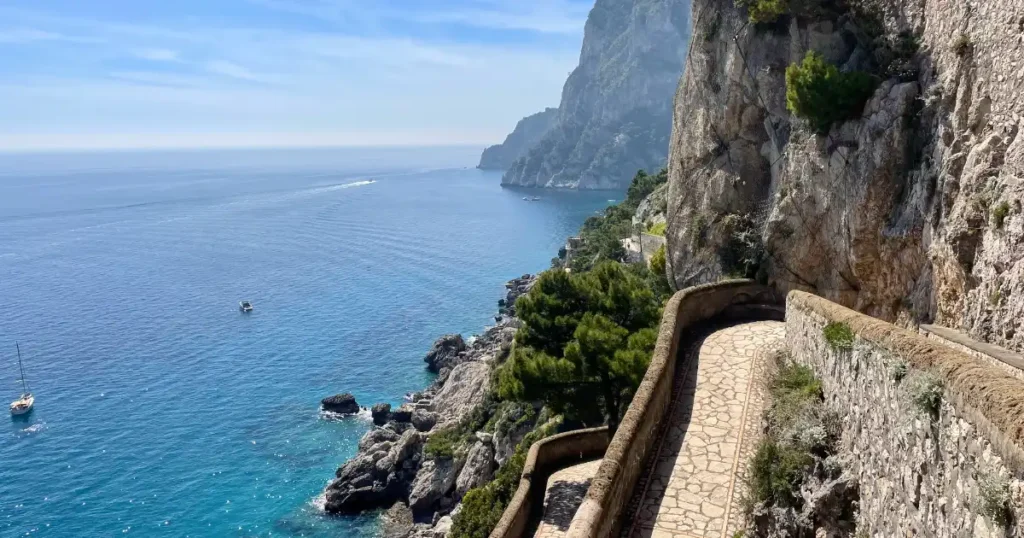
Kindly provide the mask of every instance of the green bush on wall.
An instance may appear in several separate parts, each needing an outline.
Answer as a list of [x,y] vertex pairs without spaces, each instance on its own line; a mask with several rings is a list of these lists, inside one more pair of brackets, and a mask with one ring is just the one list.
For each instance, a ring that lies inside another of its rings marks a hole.
[[815,51],[809,51],[800,64],[794,63],[786,69],[786,90],[787,107],[793,114],[808,121],[814,129],[820,133],[825,133],[834,122],[856,117],[862,112],[864,104],[874,91],[877,79],[864,72],[840,72],[836,66],[826,61],[823,56]]

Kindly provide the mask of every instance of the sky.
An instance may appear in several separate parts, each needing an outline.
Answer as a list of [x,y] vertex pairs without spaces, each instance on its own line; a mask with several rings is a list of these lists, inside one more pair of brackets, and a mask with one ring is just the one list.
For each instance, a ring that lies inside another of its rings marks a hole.
[[562,84],[578,62],[584,23],[593,0],[0,0],[0,150],[147,148],[341,146],[490,144],[500,142],[522,117],[558,104]]

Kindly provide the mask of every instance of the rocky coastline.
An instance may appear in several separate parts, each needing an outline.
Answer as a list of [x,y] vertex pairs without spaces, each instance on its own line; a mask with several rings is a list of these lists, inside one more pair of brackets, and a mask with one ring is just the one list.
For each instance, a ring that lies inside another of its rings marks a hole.
[[490,383],[492,370],[506,358],[519,324],[513,309],[516,299],[532,287],[536,276],[524,275],[506,283],[507,294],[499,302],[494,324],[480,335],[466,339],[456,334],[445,335],[438,339],[423,359],[428,370],[439,375],[426,389],[408,397],[409,401],[394,409],[388,403],[379,403],[372,406],[373,427],[360,440],[356,455],[339,468],[325,491],[325,511],[334,514],[349,514],[378,509],[386,509],[381,518],[381,535],[391,538],[408,537],[433,538],[446,536],[463,495],[469,490],[491,480],[497,468],[508,458],[530,426],[518,417],[493,417],[490,423],[509,421],[521,426],[494,432],[476,431],[474,420],[486,413],[490,400]]

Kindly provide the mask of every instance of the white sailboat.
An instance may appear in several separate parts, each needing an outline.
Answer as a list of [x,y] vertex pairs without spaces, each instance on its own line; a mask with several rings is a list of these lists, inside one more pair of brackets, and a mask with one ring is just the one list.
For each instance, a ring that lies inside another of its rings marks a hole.
[[19,366],[23,388],[23,392],[19,398],[10,404],[10,411],[12,415],[23,415],[28,413],[33,409],[34,403],[34,397],[29,391],[25,377],[24,370],[20,353],[20,345],[16,344],[18,354]]

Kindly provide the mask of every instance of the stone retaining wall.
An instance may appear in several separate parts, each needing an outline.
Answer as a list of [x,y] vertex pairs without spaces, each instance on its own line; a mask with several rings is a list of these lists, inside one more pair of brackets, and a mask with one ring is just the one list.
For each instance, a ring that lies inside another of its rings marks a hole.
[[1024,380],[1024,356],[994,345],[976,341],[964,334],[949,328],[932,325],[920,325],[921,334],[974,357],[982,359],[1014,377]]
[[536,442],[531,447],[526,459],[520,481],[516,492],[489,538],[521,538],[527,531],[534,516],[539,516],[543,506],[547,478],[555,471],[581,462],[599,457],[605,452],[609,441],[607,427],[601,427],[567,432],[549,437]]
[[[904,330],[803,292],[792,292],[788,298],[786,316],[787,342],[795,360],[811,367],[822,381],[827,404],[844,418],[841,452],[849,456],[860,483],[858,535],[875,536],[995,537],[1024,535],[1024,481],[1024,382],[999,368],[910,331]],[[930,375],[943,382],[941,404],[936,415],[914,402],[921,380]],[[833,349],[825,339],[822,330],[830,322],[846,323],[856,335],[852,350]],[[983,494],[982,484],[1001,484],[995,491],[1009,495],[1009,524],[998,524],[989,501],[997,496]],[[900,364],[907,365],[906,376],[899,379]]]
[[690,288],[677,292],[665,307],[656,347],[649,368],[605,454],[603,461],[568,531],[568,538],[594,538],[611,536],[618,532],[622,513],[628,503],[656,439],[656,435],[670,403],[680,343],[687,328],[698,323],[724,315],[745,318],[771,319],[780,317],[781,309],[764,308],[760,305],[778,305],[778,298],[772,290],[748,280],[734,280]]

